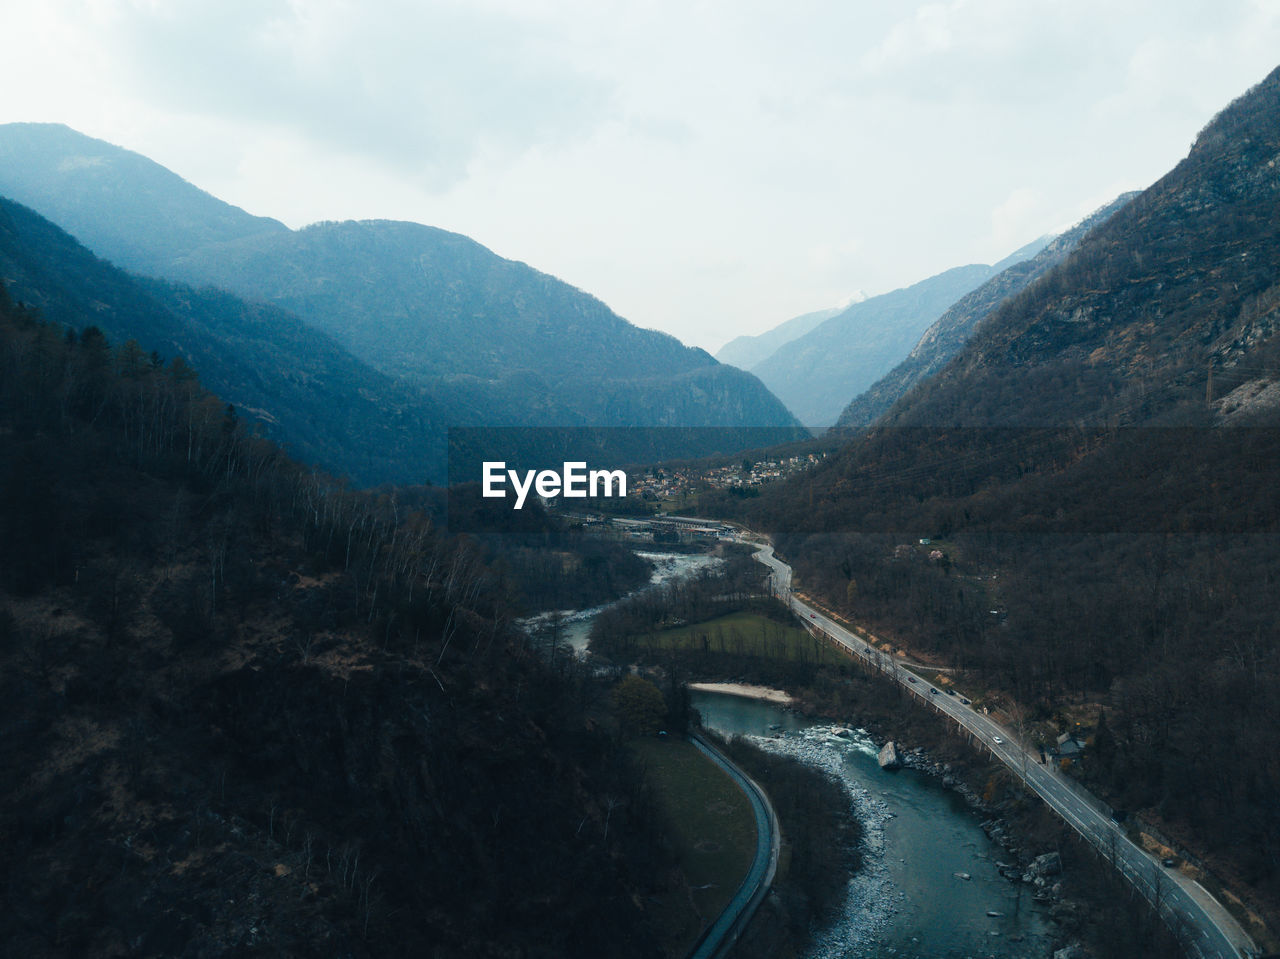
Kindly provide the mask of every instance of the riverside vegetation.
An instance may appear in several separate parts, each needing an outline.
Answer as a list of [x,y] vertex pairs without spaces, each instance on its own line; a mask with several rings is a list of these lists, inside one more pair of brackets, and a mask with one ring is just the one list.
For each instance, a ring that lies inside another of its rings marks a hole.
[[[818,663],[837,663],[834,654],[815,648],[790,615],[760,593],[761,568],[746,547],[731,547],[720,567],[628,597],[600,612],[592,626],[590,644],[593,660],[637,664],[659,676],[666,694],[668,728],[681,731],[690,718],[686,681],[734,676],[773,683],[790,683],[813,676]],[[849,874],[858,867],[861,825],[852,814],[842,787],[820,772],[793,759],[764,752],[736,738],[723,745],[724,751],[765,789],[779,817],[783,844],[781,864],[774,886],[736,948],[745,957],[801,956],[815,931],[831,920],[841,903]]]
[[[1180,952],[1177,939],[1100,857],[1018,783],[1002,764],[978,750],[904,690],[845,654],[823,645],[816,649],[808,633],[795,646],[767,640],[796,620],[777,601],[758,595],[763,569],[744,552],[718,572],[620,602],[600,617],[592,631],[592,648],[658,668],[670,679],[736,680],[786,688],[804,714],[866,729],[879,743],[891,739],[923,749],[930,758],[926,770],[941,770],[978,800],[984,815],[1000,819],[1011,846],[1010,859],[1028,858],[1031,851],[1060,850],[1066,867],[1063,896],[1053,911],[1063,942],[1083,940],[1100,959],[1160,959]],[[734,741],[726,748],[767,790],[796,849],[794,874],[782,884],[777,903],[750,930],[745,947],[749,954],[772,955],[771,950],[800,949],[814,929],[837,908],[849,871],[857,868],[857,825],[838,813],[847,806],[839,787],[818,772]],[[740,642],[702,643],[737,611],[755,625],[741,630]],[[786,763],[781,769],[770,766],[773,759]]]

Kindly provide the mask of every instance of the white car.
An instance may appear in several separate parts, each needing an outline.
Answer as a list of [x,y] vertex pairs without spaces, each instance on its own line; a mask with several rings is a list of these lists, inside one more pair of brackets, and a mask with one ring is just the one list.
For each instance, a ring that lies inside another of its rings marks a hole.
[[995,744],[1003,744],[1004,740],[999,736],[993,736],[993,740]]

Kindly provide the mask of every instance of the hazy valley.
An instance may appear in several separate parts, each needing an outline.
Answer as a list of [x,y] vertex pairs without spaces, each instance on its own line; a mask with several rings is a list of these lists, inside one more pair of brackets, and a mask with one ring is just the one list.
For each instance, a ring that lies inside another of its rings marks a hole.
[[[697,778],[659,761],[693,723],[687,681],[739,680],[784,688],[802,713],[921,748],[915,761],[990,817],[1016,884],[1043,850],[1062,854],[1063,879],[1038,883],[1046,954],[1075,947],[1097,957],[1194,955],[1195,929],[1152,913],[990,747],[904,691],[907,682],[959,703],[1103,804],[1159,869],[1210,889],[1263,952],[1280,945],[1280,769],[1271,746],[1277,735],[1280,395],[1280,69],[1221,111],[1165,177],[993,265],[960,266],[896,291],[799,318],[710,354],[624,320],[592,295],[453,232],[387,219],[320,223],[298,230],[225,204],[148,159],[53,123],[0,126],[0,670],[4,688],[5,953],[17,956],[218,955],[686,956],[718,914],[701,879],[668,805]],[[866,847],[830,780],[743,753],[782,817],[783,861],[734,955],[794,955],[830,924]],[[450,429],[472,438],[456,456],[559,461],[583,448],[645,480],[628,504],[492,506],[472,482],[447,490]],[[714,571],[648,591],[644,547],[713,551]],[[586,658],[562,644],[563,612],[604,606]],[[816,611],[899,665],[883,673],[824,637]],[[786,586],[751,557],[742,530],[786,560]],[[553,626],[538,639],[519,624],[541,612]],[[816,440],[804,426],[839,426]]]

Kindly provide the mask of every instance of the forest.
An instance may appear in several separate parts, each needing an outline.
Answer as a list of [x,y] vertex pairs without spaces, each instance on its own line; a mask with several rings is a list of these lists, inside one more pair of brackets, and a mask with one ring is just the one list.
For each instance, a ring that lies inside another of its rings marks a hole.
[[1280,680],[1280,611],[1274,601],[1280,564],[1280,523],[1274,489],[1280,434],[1265,412],[1246,425],[1106,430],[888,429],[872,433],[849,454],[771,496],[725,502],[710,509],[774,533],[779,552],[797,569],[798,586],[852,620],[933,662],[969,672],[982,686],[1000,691],[1044,721],[1068,707],[1095,719],[1105,710],[1108,734],[1073,770],[1115,806],[1140,812],[1250,900],[1273,925],[1280,916],[1280,830],[1274,812],[1280,769],[1269,746],[1280,721],[1273,691]]
[[261,955],[653,955],[654,938],[643,908],[645,892],[665,884],[670,862],[611,716],[606,686],[566,661],[551,670],[509,626],[521,608],[508,575],[486,562],[483,543],[442,533],[411,491],[360,492],[298,463],[248,429],[233,408],[205,391],[187,364],[110,342],[94,328],[71,331],[0,295],[0,591],[0,836],[6,849],[0,938],[15,956],[220,954]]

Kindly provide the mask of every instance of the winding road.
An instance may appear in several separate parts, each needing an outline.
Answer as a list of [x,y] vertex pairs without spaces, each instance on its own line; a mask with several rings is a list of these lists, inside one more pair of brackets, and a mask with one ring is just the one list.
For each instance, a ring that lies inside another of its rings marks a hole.
[[766,794],[752,779],[703,737],[695,733],[689,737],[695,747],[723,769],[735,782],[750,801],[756,825],[756,850],[751,867],[735,895],[716,920],[703,934],[690,954],[690,959],[719,959],[728,953],[768,892],[776,872],[780,849],[780,833],[775,812]]
[[1013,734],[973,708],[959,696],[948,695],[902,667],[904,663],[876,648],[820,610],[794,597],[791,586],[792,568],[774,555],[772,546],[744,538],[743,542],[760,547],[753,557],[770,569],[769,588],[811,629],[821,632],[895,681],[972,734],[1044,800],[1055,812],[1106,856],[1158,910],[1183,941],[1192,959],[1235,959],[1257,955],[1257,947],[1233,916],[1202,885],[1174,870],[1163,867],[1159,860],[1133,843],[1112,817],[1111,810],[1072,780],[1039,762],[1039,751],[1033,752],[1019,744]]

